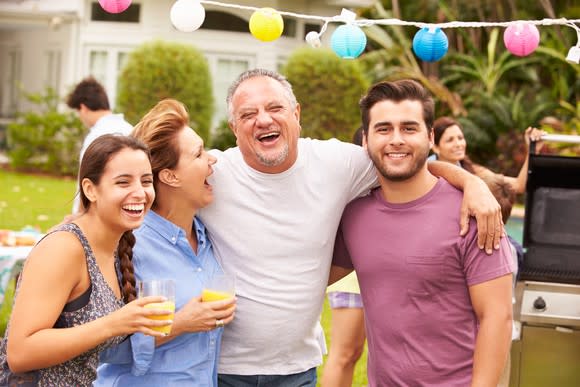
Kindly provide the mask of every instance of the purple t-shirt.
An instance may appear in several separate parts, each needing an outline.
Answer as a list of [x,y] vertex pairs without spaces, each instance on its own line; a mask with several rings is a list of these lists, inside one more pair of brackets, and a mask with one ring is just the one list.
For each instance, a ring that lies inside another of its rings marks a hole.
[[459,219],[462,193],[441,178],[431,191],[419,199],[403,204],[388,203],[383,199],[380,188],[373,191],[367,196],[351,202],[344,211],[336,242],[333,265],[356,269],[364,306],[369,353],[368,374],[370,386],[467,386],[471,382],[475,342],[478,329],[478,322],[471,303],[468,287],[511,273],[510,251],[506,238],[502,238],[500,250],[488,256],[477,247],[477,223],[472,219],[466,237],[459,237],[460,225]]

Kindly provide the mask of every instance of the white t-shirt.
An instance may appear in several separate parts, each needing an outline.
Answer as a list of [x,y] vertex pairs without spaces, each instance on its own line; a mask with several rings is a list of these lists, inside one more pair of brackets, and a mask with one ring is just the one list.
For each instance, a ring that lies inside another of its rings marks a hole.
[[[129,135],[134,127],[125,120],[123,114],[109,114],[102,117],[90,128],[88,133],[83,142],[83,144],[80,152],[79,163],[81,162],[84,154],[89,145],[97,138],[106,134],[116,134]],[[80,194],[77,192],[74,199],[72,213],[76,213],[80,207]]]
[[319,320],[327,282],[337,228],[345,205],[377,183],[373,165],[363,148],[336,140],[323,141],[299,138],[298,160],[289,170],[278,174],[265,174],[248,167],[237,147],[224,152],[211,151],[219,159],[214,168],[215,172],[209,179],[213,186],[215,198],[213,203],[198,213],[206,226],[217,258],[222,264],[225,271],[236,276],[237,309],[235,319],[224,331],[219,369],[219,373],[244,375],[277,374],[283,375],[303,372],[322,363],[323,345],[320,340],[323,335]]

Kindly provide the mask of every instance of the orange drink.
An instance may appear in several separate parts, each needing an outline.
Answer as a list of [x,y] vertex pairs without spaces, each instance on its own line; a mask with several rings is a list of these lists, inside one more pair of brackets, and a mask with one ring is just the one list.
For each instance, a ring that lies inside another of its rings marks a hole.
[[[164,301],[166,302],[154,303],[145,304],[144,308],[149,309],[157,309],[166,310],[169,314],[163,315],[148,316],[149,319],[154,320],[173,320],[174,316],[175,308],[175,303],[171,301]],[[164,333],[168,335],[171,331],[171,324],[166,325],[158,327],[151,327],[151,329],[160,332]]]
[[234,297],[234,294],[229,292],[222,291],[210,289],[203,289],[201,294],[202,300],[203,302],[212,301],[217,301],[227,299]]

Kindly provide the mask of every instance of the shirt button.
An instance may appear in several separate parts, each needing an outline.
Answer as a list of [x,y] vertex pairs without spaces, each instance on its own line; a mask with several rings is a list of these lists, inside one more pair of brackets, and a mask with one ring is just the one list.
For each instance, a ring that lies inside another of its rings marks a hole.
[[202,270],[201,266],[200,268],[199,266],[197,269],[198,272],[201,272]]
[[177,238],[173,237],[170,239],[174,242],[177,240],[175,239]]

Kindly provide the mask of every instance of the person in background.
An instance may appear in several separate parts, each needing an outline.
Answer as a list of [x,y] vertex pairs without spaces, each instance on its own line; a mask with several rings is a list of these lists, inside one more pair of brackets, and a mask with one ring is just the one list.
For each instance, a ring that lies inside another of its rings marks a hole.
[[[455,119],[448,117],[440,117],[433,123],[434,137],[434,143],[433,150],[437,160],[456,164],[480,177],[487,173],[494,173],[483,166],[473,163],[466,154],[467,143],[461,126]],[[539,141],[545,132],[536,128],[528,127],[524,134],[526,149],[525,161],[520,170],[517,177],[513,177],[502,175],[504,180],[510,185],[516,194],[521,194],[525,192],[527,180],[528,164],[528,156],[530,141]]]
[[[524,134],[526,149],[525,160],[516,178],[496,173],[485,167],[474,162],[467,156],[466,151],[467,145],[462,128],[457,121],[449,117],[440,117],[433,123],[434,137],[434,142],[433,151],[437,160],[452,163],[458,165],[489,183],[489,188],[501,186],[504,191],[508,188],[504,185],[507,184],[515,195],[525,193],[527,179],[530,141],[537,141],[536,150],[540,151],[543,145],[541,138],[547,132],[534,128],[528,127]],[[508,234],[511,245],[516,249],[519,264],[521,264],[523,259],[523,248],[520,243]],[[515,202],[515,198],[513,198],[509,213],[511,213],[511,208]],[[504,213],[504,206],[502,206],[502,217],[505,218]],[[494,195],[498,201],[498,196]]]
[[200,296],[203,288],[210,278],[223,271],[216,260],[204,225],[196,216],[197,211],[213,201],[213,188],[206,180],[212,173],[216,159],[205,151],[203,141],[190,126],[188,114],[184,105],[172,98],[161,101],[146,114],[136,126],[132,135],[144,142],[150,150],[156,197],[141,227],[135,231],[137,241],[134,250],[135,276],[141,281],[159,278],[170,278],[176,281],[175,297],[176,311],[170,335],[162,338],[155,338],[138,334],[133,336],[119,347],[111,349],[102,355],[95,386],[137,386],[141,387],[174,386],[217,386],[217,368],[223,327],[234,319],[235,298],[218,301],[202,302]]
[[[214,188],[215,201],[197,212],[208,230],[217,258],[227,273],[236,273],[237,316],[224,332],[219,368],[218,382],[220,386],[316,386],[316,367],[322,363],[324,340],[319,322],[332,255],[333,243],[342,211],[348,202],[368,191],[376,182],[376,175],[372,164],[361,147],[334,139],[322,141],[300,137],[300,107],[288,81],[278,73],[262,69],[253,69],[242,73],[229,89],[227,100],[230,127],[235,135],[238,146],[222,152],[210,151],[218,160],[209,179]],[[466,201],[461,224],[457,221],[456,232],[466,231],[469,212],[477,208],[477,218],[482,224],[480,246],[492,250],[499,242],[501,226],[499,207],[482,181],[459,168],[443,163],[433,162],[429,166],[465,189]]]
[[382,82],[372,86],[360,102],[366,149],[377,171],[380,185],[367,196],[351,201],[344,211],[337,234],[329,283],[356,269],[365,309],[366,332],[369,344],[368,376],[370,386],[402,386],[419,385],[442,386],[496,386],[508,355],[512,324],[511,257],[507,240],[503,238],[499,249],[488,256],[477,247],[477,228],[473,220],[467,236],[458,236],[456,229],[462,193],[442,178],[438,178],[429,172],[426,161],[433,141],[434,100],[422,85],[412,80]]
[[[352,272],[344,278],[338,281],[327,288],[327,296],[331,312],[331,325],[330,346],[320,382],[323,387],[352,387],[353,376],[355,367],[363,352],[365,340],[364,317],[363,305],[356,273]],[[362,146],[362,127],[359,127],[354,133],[352,142],[357,145]]]
[[99,352],[122,342],[128,335],[138,332],[153,336],[163,335],[152,328],[166,325],[172,321],[156,321],[147,317],[168,314],[162,310],[145,308],[145,304],[164,301],[162,297],[148,297],[136,299],[132,259],[132,247],[135,241],[132,230],[140,226],[154,198],[153,179],[147,148],[140,142],[130,137],[107,135],[99,138],[88,147],[81,162],[79,174],[79,193],[86,211],[71,223],[63,225],[47,235],[32,249],[26,261],[18,283],[14,306],[8,328],[0,347],[0,385],[77,386],[91,386],[96,376]]
[[[89,145],[97,138],[105,134],[112,134],[116,133],[124,135],[128,135],[132,129],[132,125],[124,120],[123,114],[113,114],[110,108],[108,96],[103,86],[92,77],[88,77],[79,82],[67,97],[66,102],[69,108],[76,110],[83,125],[89,130],[83,141],[82,147],[81,147],[79,160],[82,160],[84,154]],[[76,195],[73,205],[73,214],[79,211],[81,203],[78,195]]]

